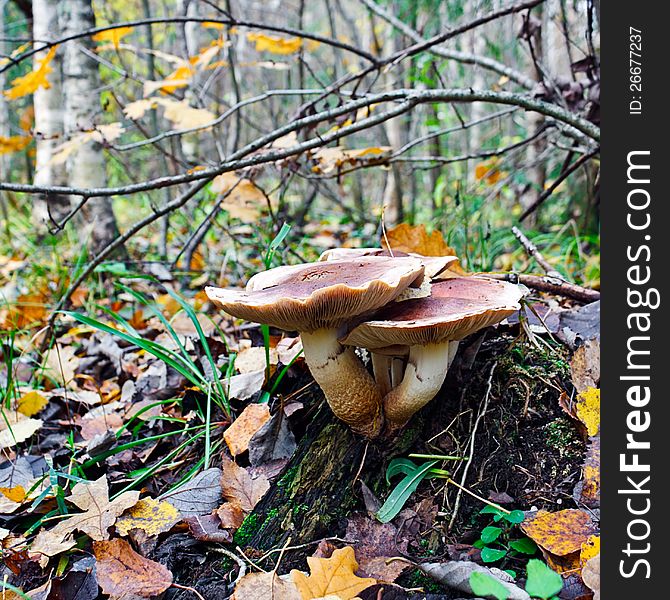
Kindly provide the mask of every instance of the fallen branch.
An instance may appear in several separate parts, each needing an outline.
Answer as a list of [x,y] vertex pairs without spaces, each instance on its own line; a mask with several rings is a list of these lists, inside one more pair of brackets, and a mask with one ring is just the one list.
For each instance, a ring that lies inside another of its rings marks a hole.
[[531,275],[510,273],[481,273],[481,275],[494,279],[514,283],[520,283],[532,289],[543,292],[551,293],[579,301],[585,303],[590,303],[600,300],[600,292],[595,290],[546,276]]

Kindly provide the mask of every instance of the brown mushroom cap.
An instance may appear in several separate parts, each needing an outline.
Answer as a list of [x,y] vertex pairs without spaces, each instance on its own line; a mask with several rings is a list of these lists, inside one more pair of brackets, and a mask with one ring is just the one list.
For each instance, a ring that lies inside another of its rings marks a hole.
[[433,279],[444,272],[453,263],[458,261],[457,256],[424,256],[419,254],[394,251],[392,255],[387,249],[381,248],[334,248],[323,252],[319,257],[319,261],[329,261],[345,259],[352,259],[367,256],[384,256],[405,257],[409,256],[421,259],[425,269],[425,274],[429,279]]
[[475,277],[462,277],[432,284],[430,297],[391,304],[377,313],[374,318],[359,325],[342,340],[345,344],[371,349],[384,348],[394,345],[415,346],[440,343],[449,340],[460,340],[480,329],[499,322],[520,308],[519,301],[524,294],[524,288],[510,283]]
[[421,260],[411,257],[382,257],[373,256],[358,258],[354,260],[338,260],[281,267],[260,273],[251,278],[245,290],[208,287],[205,291],[212,302],[231,315],[254,322],[268,324],[282,329],[309,332],[324,328],[337,328],[353,317],[375,310],[395,299],[402,291],[412,284],[423,279],[424,269]]

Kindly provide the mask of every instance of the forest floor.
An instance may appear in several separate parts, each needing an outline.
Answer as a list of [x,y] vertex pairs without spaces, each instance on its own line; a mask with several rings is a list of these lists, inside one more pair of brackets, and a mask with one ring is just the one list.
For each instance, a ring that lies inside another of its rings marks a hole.
[[[440,394],[394,438],[369,442],[355,435],[334,419],[303,361],[297,336],[244,323],[214,310],[203,293],[174,281],[105,273],[94,286],[72,296],[72,311],[60,316],[51,348],[41,361],[36,351],[47,315],[42,291],[26,294],[0,312],[4,328],[2,354],[3,421],[0,425],[0,510],[5,597],[92,600],[96,598],[272,598],[451,599],[467,597],[592,599],[598,593],[599,543],[599,367],[598,303],[583,305],[551,294],[534,292],[521,315],[463,341]],[[16,282],[22,265],[3,262],[4,280]],[[211,378],[224,365],[225,378]]]

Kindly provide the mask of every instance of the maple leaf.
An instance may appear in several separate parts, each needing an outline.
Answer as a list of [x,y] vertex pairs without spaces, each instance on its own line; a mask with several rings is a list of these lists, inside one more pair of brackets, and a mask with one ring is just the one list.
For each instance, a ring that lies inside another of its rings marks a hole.
[[285,38],[257,33],[248,33],[246,38],[250,41],[255,43],[255,48],[257,52],[266,51],[276,54],[285,55],[293,54],[300,50],[303,44],[302,38],[297,37]]
[[97,541],[92,545],[96,559],[96,579],[105,594],[109,595],[110,599],[135,598],[133,597],[149,598],[161,594],[172,585],[173,577],[171,572],[161,564],[148,559],[136,553],[126,541],[121,539],[116,539],[109,541]]
[[102,31],[97,33],[92,36],[92,40],[99,42],[111,42],[116,50],[119,48],[119,44],[121,39],[133,31],[133,27],[118,27],[118,28]]
[[73,487],[72,493],[67,499],[85,512],[74,515],[58,524],[51,530],[54,535],[62,535],[62,540],[75,529],[87,534],[95,541],[109,540],[109,528],[114,525],[118,517],[128,509],[134,506],[139,500],[139,491],[127,491],[110,501],[108,483],[104,475],[97,480],[90,482],[80,482]]
[[332,595],[342,600],[350,600],[356,597],[358,593],[370,586],[377,583],[376,579],[359,577],[354,574],[358,568],[353,548],[349,546],[335,550],[330,558],[307,557],[307,561],[310,569],[310,576],[296,570],[291,570],[291,576],[303,599],[304,600],[311,600],[325,596]]
[[27,147],[31,143],[31,138],[27,136],[14,136],[8,137],[0,136],[0,155],[7,154],[20,151]]
[[53,70],[49,65],[55,55],[58,46],[53,46],[43,58],[36,60],[34,68],[29,74],[15,78],[11,83],[12,87],[2,93],[11,100],[19,98],[33,93],[41,87],[48,89],[50,85],[47,78],[48,74]]

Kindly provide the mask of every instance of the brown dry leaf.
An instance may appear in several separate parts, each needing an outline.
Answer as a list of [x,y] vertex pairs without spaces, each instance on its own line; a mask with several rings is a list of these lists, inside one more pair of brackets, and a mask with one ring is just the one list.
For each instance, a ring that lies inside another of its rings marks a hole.
[[143,557],[134,551],[127,541],[120,539],[115,539],[110,541],[96,541],[93,545],[94,553],[97,560],[96,567],[96,578],[103,592],[110,596],[110,600],[134,597],[148,598],[161,594],[171,586],[173,579],[172,573],[162,565]]
[[35,432],[41,428],[43,421],[39,419],[35,419],[29,418],[20,413],[2,410],[2,418],[0,418],[0,448],[10,448],[29,439]]
[[226,430],[223,435],[225,441],[234,457],[248,450],[250,440],[256,432],[258,432],[270,418],[270,411],[267,402],[263,404],[248,404],[243,411]]
[[589,387],[578,395],[575,407],[575,413],[577,417],[586,427],[589,436],[594,436],[598,434],[600,427],[600,392],[599,388]]
[[322,148],[315,152],[313,158],[319,163],[311,169],[317,173],[330,173],[343,166],[348,165],[354,165],[358,163],[365,163],[371,161],[377,161],[390,155],[392,148],[387,146],[382,147],[374,147],[359,149],[345,149],[340,147],[328,148]]
[[42,530],[37,534],[30,547],[30,553],[39,556],[39,562],[44,568],[51,557],[57,556],[69,550],[76,545],[76,541],[73,535],[64,535],[60,532],[55,532],[51,530]]
[[278,575],[274,571],[263,573],[248,573],[238,582],[232,595],[231,600],[267,600],[271,598],[286,600],[302,600],[303,596],[299,593],[294,583],[289,579]]
[[130,119],[135,120],[142,118],[148,110],[155,108],[156,104],[156,99],[152,98],[147,98],[135,101],[128,104],[124,107],[123,112],[126,117]]
[[354,574],[358,568],[353,548],[348,546],[334,551],[330,559],[310,557],[307,560],[310,570],[310,576],[296,570],[291,570],[291,576],[303,600],[311,600],[329,595],[334,595],[342,600],[352,600],[360,592],[368,587],[377,583],[375,579],[358,577]]
[[181,520],[181,516],[178,510],[168,502],[164,501],[160,501],[152,498],[144,498],[139,500],[136,504],[117,519],[115,526],[118,533],[122,536],[127,536],[132,529],[141,529],[149,536],[154,536],[168,531]]
[[246,514],[238,503],[234,502],[227,502],[217,509],[216,513],[219,519],[222,529],[231,529],[236,530],[241,526],[246,516]]
[[269,488],[269,481],[265,476],[261,475],[253,479],[247,470],[228,459],[224,459],[222,465],[221,488],[225,499],[233,503],[237,503],[245,513],[250,513]]
[[[386,238],[382,240],[382,247],[388,247],[392,250],[409,253],[416,253],[425,256],[456,256],[455,250],[446,244],[442,235],[438,230],[433,230],[429,235],[423,224],[415,226],[411,226],[405,222],[386,232]],[[452,271],[458,274],[466,274],[458,262],[454,262],[449,265],[448,271]]]
[[132,507],[139,501],[139,491],[126,491],[112,501],[109,500],[109,490],[106,478],[103,474],[98,480],[90,482],[80,482],[73,487],[72,493],[67,499],[85,512],[73,516],[58,523],[51,531],[55,534],[60,534],[63,539],[75,529],[82,531],[94,540],[100,541],[109,539],[109,529],[123,512]]
[[571,361],[571,375],[572,381],[578,393],[582,393],[590,387],[598,387],[600,380],[600,344],[599,339],[595,338],[587,341],[576,350]]
[[44,408],[48,405],[48,400],[43,395],[36,391],[30,391],[20,397],[17,403],[17,410],[24,415],[28,417],[32,417],[40,412]]
[[565,556],[580,551],[583,543],[596,532],[596,528],[588,513],[573,508],[552,513],[542,509],[522,523],[521,528],[536,544],[552,554],[559,556]]
[[248,40],[255,43],[255,48],[257,52],[265,51],[281,55],[288,55],[293,54],[299,51],[303,44],[302,38],[297,37],[287,38],[251,32],[246,35]]
[[228,172],[215,177],[211,185],[212,192],[227,194],[220,205],[222,209],[227,211],[231,217],[246,221],[251,221],[260,216],[267,205],[267,199],[261,190],[249,179],[239,177],[233,172]]
[[599,435],[589,439],[585,461],[583,467],[583,479],[577,484],[573,495],[578,503],[582,504],[591,508],[598,508],[600,504],[600,437]]
[[116,430],[123,425],[123,419],[121,412],[124,408],[123,403],[117,401],[99,406],[91,410],[78,421],[81,428],[80,434],[84,440],[88,441],[99,435],[111,430]]
[[582,577],[584,584],[594,592],[593,600],[600,600],[600,555],[599,553],[595,556],[587,561],[582,570]]
[[488,185],[493,185],[499,181],[503,177],[507,175],[506,172],[499,169],[500,160],[496,157],[490,158],[490,160],[477,164],[475,168],[475,177],[479,180],[485,180]]
[[39,294],[24,294],[18,296],[15,302],[11,304],[5,309],[4,314],[0,320],[0,330],[26,329],[41,324],[44,320],[47,314],[47,308],[43,295]]
[[156,98],[155,102],[164,108],[164,117],[171,122],[176,129],[181,129],[204,128],[215,120],[215,115],[211,112],[205,109],[199,109],[191,107],[187,101],[178,101],[162,98]]
[[76,349],[70,345],[65,346],[57,343],[48,353],[45,364],[47,375],[63,387],[74,387],[74,380],[75,372],[80,360],[75,354]]

